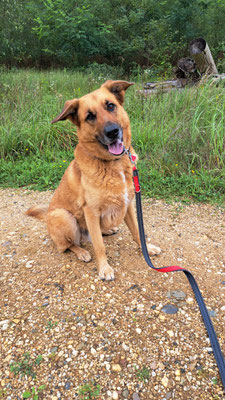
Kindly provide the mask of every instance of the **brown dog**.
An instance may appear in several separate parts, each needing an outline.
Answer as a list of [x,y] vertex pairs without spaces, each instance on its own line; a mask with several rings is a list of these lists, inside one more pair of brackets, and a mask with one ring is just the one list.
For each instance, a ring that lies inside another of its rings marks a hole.
[[[89,233],[95,252],[97,261],[99,278],[109,280],[114,279],[114,272],[107,261],[102,235],[113,233],[117,230],[118,225],[124,220],[132,234],[134,240],[140,247],[140,242],[137,223],[134,208],[132,202],[134,195],[132,176],[132,167],[125,149],[130,149],[131,153],[135,154],[131,144],[131,134],[128,116],[123,107],[125,90],[133,84],[125,81],[107,81],[98,89],[80,98],[67,101],[62,111],[52,122],[53,123],[63,120],[68,119],[77,126],[77,133],[79,141],[74,153],[75,158],[68,167],[48,207],[32,207],[25,214],[46,221],[49,234],[57,246],[58,251],[63,252],[68,249],[74,252],[80,260],[87,262],[91,260],[90,252],[80,246],[81,240],[88,239]],[[148,248],[151,255],[160,253],[160,248],[149,244]]]

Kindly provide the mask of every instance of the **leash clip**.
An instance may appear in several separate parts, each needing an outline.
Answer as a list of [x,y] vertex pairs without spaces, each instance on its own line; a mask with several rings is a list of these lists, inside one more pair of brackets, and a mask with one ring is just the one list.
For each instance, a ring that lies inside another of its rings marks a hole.
[[128,156],[132,165],[133,165],[133,180],[136,194],[140,192],[140,187],[138,173],[135,162],[137,158],[134,154],[133,156],[128,148],[126,151],[126,153]]
[[135,168],[132,169],[136,169],[136,164],[135,162],[137,158],[135,155],[132,155],[129,149],[125,149],[127,150],[125,151],[129,158],[131,162],[135,167]]

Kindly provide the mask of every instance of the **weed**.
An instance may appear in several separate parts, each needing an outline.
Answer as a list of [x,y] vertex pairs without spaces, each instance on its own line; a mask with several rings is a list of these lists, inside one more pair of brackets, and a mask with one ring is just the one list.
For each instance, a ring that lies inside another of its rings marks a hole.
[[145,382],[145,383],[149,380],[150,376],[150,374],[149,370],[145,367],[144,367],[140,370],[136,373],[136,374],[140,381]]
[[31,360],[30,352],[29,354],[28,352],[23,354],[22,359],[21,361],[15,362],[10,365],[10,370],[16,375],[20,374],[22,376],[31,376],[32,378],[36,378],[36,372],[34,372],[34,367],[39,366],[42,360],[42,355],[36,356],[38,357],[34,360]]
[[50,320],[47,322],[46,328],[45,326],[46,331],[49,331],[58,325],[58,322],[54,322]]
[[42,385],[37,388],[34,387],[30,390],[32,391],[26,391],[22,394],[22,398],[25,399],[32,398],[34,400],[38,400],[39,398],[39,394],[41,394],[44,390],[47,387],[44,385]]
[[81,400],[85,400],[96,399],[100,394],[100,390],[101,388],[99,384],[96,385],[92,383],[90,384],[85,384],[79,388],[78,393],[80,397]]

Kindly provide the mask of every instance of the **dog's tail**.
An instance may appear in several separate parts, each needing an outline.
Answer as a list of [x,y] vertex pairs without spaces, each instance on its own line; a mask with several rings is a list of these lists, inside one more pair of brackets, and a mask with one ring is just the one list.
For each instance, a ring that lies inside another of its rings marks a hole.
[[26,215],[37,218],[38,219],[42,221],[46,221],[47,217],[48,206],[35,206],[30,208],[26,211]]

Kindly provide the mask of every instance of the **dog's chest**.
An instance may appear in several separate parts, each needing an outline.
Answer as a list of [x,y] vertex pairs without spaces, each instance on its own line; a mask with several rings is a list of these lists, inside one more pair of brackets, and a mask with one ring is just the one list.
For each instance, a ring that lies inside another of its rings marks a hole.
[[112,173],[107,173],[104,175],[104,179],[100,179],[99,180],[100,176],[96,177],[96,180],[92,180],[88,186],[84,185],[89,188],[86,192],[86,200],[88,204],[96,214],[100,215],[102,217],[107,216],[113,219],[120,216],[123,218],[130,203],[133,197],[133,190],[132,179],[122,170]]

